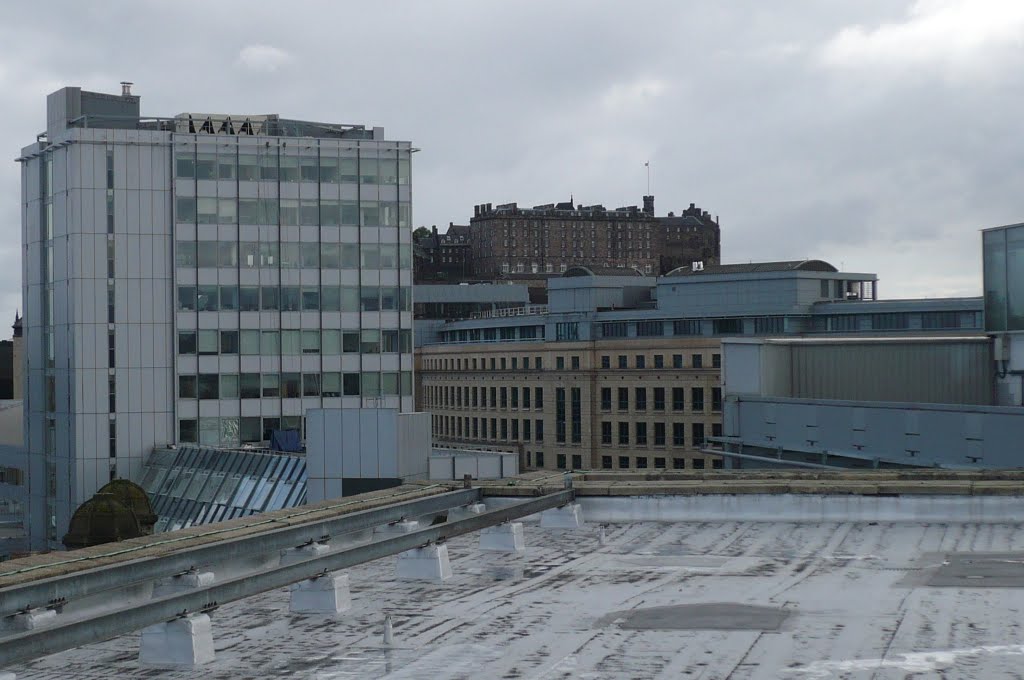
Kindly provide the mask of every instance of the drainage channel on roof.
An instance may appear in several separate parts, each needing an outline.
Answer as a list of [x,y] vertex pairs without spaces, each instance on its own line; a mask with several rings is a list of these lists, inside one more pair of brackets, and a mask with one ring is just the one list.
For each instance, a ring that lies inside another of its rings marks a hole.
[[673,630],[713,630],[736,631],[744,630],[777,631],[793,612],[783,608],[734,603],[696,603],[643,608],[614,612],[598,620],[597,625],[602,628],[614,624],[623,629],[632,630],[666,631]]

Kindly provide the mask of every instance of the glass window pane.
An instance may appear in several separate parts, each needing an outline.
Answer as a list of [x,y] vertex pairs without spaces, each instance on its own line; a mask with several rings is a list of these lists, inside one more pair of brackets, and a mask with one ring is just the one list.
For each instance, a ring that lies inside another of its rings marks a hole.
[[300,165],[300,180],[306,182],[315,182],[319,181],[318,164],[318,160],[316,156],[304,156],[299,159]]
[[321,341],[322,345],[321,352],[325,355],[336,355],[341,353],[341,331],[332,329],[325,329],[321,331]]
[[198,153],[196,163],[196,178],[202,180],[211,180],[216,179],[217,172],[216,163],[216,155],[211,153]]
[[341,224],[340,204],[337,200],[325,200],[320,201],[320,223],[324,226],[337,226]]
[[363,286],[360,290],[361,311],[380,311],[380,305],[379,288],[375,286]]
[[336,183],[340,181],[338,158],[334,157],[327,157],[321,156],[319,163],[320,167],[320,182],[325,183]]
[[259,287],[255,286],[241,286],[239,289],[238,307],[240,311],[259,311]]
[[300,225],[315,226],[319,224],[319,204],[317,199],[302,199],[300,202]]
[[1008,305],[1007,324],[1007,330],[1015,331],[1024,329],[1024,227],[1014,227],[1006,230],[1006,239],[1007,301]]
[[320,352],[320,331],[316,330],[302,330],[302,354],[316,354]]
[[196,199],[187,197],[177,197],[176,202],[176,221],[180,223],[194,223],[196,220]]
[[341,305],[340,288],[336,286],[323,286],[320,291],[320,307],[322,311],[326,311],[336,312],[341,311]]
[[369,158],[359,158],[359,165],[360,184],[376,184],[378,181],[378,160]]
[[236,154],[232,151],[226,152],[222,151],[218,156],[218,178],[222,180],[232,180],[236,178]]
[[250,155],[240,154],[238,160],[238,176],[239,180],[250,181],[254,181],[259,179],[259,172],[258,157],[255,155]]
[[996,230],[983,233],[983,253],[985,321],[986,330],[993,331],[1001,331],[1007,328],[1006,306],[1007,302],[1006,259],[1006,230]]
[[237,223],[237,200],[234,198],[220,198],[218,201],[218,221],[222,224],[233,224]]
[[281,330],[281,354],[288,356],[295,356],[300,354],[300,331],[296,330]]
[[261,331],[261,355],[280,355],[280,336],[278,331]]
[[340,244],[334,243],[320,243],[320,257],[321,267],[327,269],[338,269],[340,266]]
[[254,268],[258,266],[259,252],[259,244],[255,242],[241,242],[239,245],[239,262],[243,268]]
[[280,222],[282,226],[299,226],[299,199],[281,199],[280,204]]
[[255,355],[260,354],[260,331],[256,330],[243,330],[239,332],[239,348],[241,354],[250,355]]
[[195,159],[193,153],[188,152],[184,153],[178,153],[175,157],[176,177],[190,179],[195,177]]
[[239,397],[239,376],[236,374],[222,374],[220,377],[220,398],[225,399],[235,399]]
[[327,397],[341,397],[341,374],[338,372],[329,372],[322,375],[322,396]]
[[376,372],[367,372],[361,374],[361,394],[365,397],[376,397],[381,395],[380,374]]
[[175,256],[177,266],[196,266],[196,261],[197,253],[195,241],[184,241],[178,240],[175,245]]

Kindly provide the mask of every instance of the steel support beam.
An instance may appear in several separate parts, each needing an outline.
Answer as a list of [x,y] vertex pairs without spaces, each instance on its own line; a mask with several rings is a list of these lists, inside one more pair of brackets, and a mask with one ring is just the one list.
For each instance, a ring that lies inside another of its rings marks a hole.
[[[564,490],[492,511],[330,553],[291,564],[157,599],[119,610],[104,612],[40,629],[0,638],[0,668],[69,649],[106,640],[185,615],[212,610],[218,606],[309,579],[326,571],[336,571],[472,532],[570,503],[575,499],[573,490]],[[249,537],[258,544],[263,535]]]
[[[436,513],[478,501],[483,494],[478,488],[440,494],[299,524],[270,528],[266,531],[180,549],[166,555],[147,557],[76,571],[63,575],[0,588],[0,618],[13,615],[28,608],[41,608],[56,602],[69,602],[105,591],[169,576],[195,568],[222,563],[259,554],[268,554],[332,536],[355,532],[407,518]],[[210,525],[211,530],[216,530],[216,525]],[[283,521],[299,521],[279,518]],[[0,576],[4,568],[0,564]]]

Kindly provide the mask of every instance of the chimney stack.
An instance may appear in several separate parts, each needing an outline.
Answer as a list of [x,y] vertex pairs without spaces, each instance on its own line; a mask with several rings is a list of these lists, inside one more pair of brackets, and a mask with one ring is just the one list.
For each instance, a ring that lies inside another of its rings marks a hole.
[[643,198],[643,212],[650,216],[654,215],[654,195],[644,195]]
[[122,97],[128,97],[132,96],[131,90],[132,82],[125,81],[121,81],[120,83],[122,87]]

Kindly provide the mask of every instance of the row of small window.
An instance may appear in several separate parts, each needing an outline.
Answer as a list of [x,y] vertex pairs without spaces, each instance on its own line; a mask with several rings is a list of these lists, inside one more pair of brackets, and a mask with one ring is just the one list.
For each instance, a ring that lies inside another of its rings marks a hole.
[[517,408],[529,409],[543,409],[543,390],[540,386],[532,388],[533,399],[531,407],[531,387],[490,387],[488,392],[488,387],[448,386],[427,386],[424,391],[425,405],[446,408],[476,407],[481,408]]
[[412,349],[412,333],[410,329],[395,330],[364,329],[360,331],[343,331],[331,329],[316,330],[203,330],[178,332],[178,354],[183,355],[240,355],[289,356],[307,354],[337,355],[344,353],[378,354],[383,353],[410,353]]
[[[667,459],[663,457],[656,457],[650,458],[642,456],[633,457],[625,456],[617,456],[617,469],[648,469],[649,465],[656,469],[667,469]],[[691,469],[700,470],[707,468],[706,459],[702,458],[691,458]],[[687,469],[687,458],[674,457],[672,461],[672,469]],[[606,455],[601,457],[601,469],[613,469],[613,456]],[[714,458],[710,460],[712,469],[723,469],[724,461],[720,458]]]
[[394,396],[408,396],[412,394],[412,372],[374,372],[352,373],[331,372],[317,373],[284,372],[280,373],[259,373],[178,375],[178,398],[183,399],[198,399],[203,400],[356,396],[369,397]]
[[410,287],[388,286],[314,286],[306,287],[292,286],[178,285],[177,290],[177,310],[182,311],[302,311],[347,312],[410,311],[412,292]]
[[[691,387],[690,410],[696,412],[703,412],[705,408],[704,387]],[[645,411],[648,407],[647,393],[648,387],[635,387],[634,392],[633,407],[635,411]],[[653,393],[652,409],[656,411],[666,411],[666,388],[657,387],[652,389]],[[673,411],[685,411],[685,387],[673,387],[671,393]],[[617,391],[617,398],[616,403],[618,411],[628,411],[630,407],[629,388],[619,387]],[[601,410],[609,412],[612,408],[612,388],[604,386],[601,390]],[[711,408],[714,413],[722,410],[722,389],[714,386],[711,390],[712,397]]]
[[278,155],[276,148],[260,154],[245,154],[229,151],[217,153],[178,152],[175,157],[175,176],[180,179],[258,181],[383,184],[400,184],[405,185],[410,183],[410,161],[405,158],[369,158],[322,156],[296,156]]
[[[817,331],[901,330],[909,330],[915,327],[910,313],[883,313],[864,315],[834,315],[815,317],[813,321],[813,328]],[[948,312],[920,312],[920,328],[924,330],[963,329],[980,329],[982,325],[982,313],[973,311],[965,312],[952,311]]]
[[[625,456],[618,456],[602,455],[601,460],[601,469],[613,469],[613,460],[617,459],[618,469],[647,469],[651,467],[658,469],[667,469],[667,457]],[[572,468],[566,467],[569,460],[566,454],[555,454],[555,464],[557,469],[564,469],[583,470],[582,454],[571,454]],[[693,458],[673,457],[672,462],[672,469],[687,469],[687,460],[690,460],[690,469],[701,470],[707,467],[705,458]],[[528,468],[536,467],[541,468],[545,467],[545,455],[543,451],[532,452],[526,451],[526,464]],[[719,458],[714,458],[710,460],[712,469],[722,469],[725,463]]]
[[441,343],[481,342],[486,342],[498,340],[545,340],[545,327],[541,325],[534,325],[530,325],[513,327],[460,329],[451,331],[442,331],[441,336]]
[[478,418],[433,415],[433,434],[438,437],[462,439],[505,441],[529,441],[542,442],[544,438],[544,420],[534,419]]
[[[667,425],[663,422],[653,422],[653,436],[649,437],[648,422],[634,422],[632,429],[629,422],[618,422],[613,439],[613,422],[602,421],[601,426],[601,441],[602,445],[635,446],[667,446]],[[687,447],[686,434],[686,423],[674,422],[672,428],[671,447]],[[691,423],[690,447],[699,448],[705,444],[705,423]],[[712,437],[718,437],[722,436],[722,425],[718,423],[712,423]]]
[[[647,368],[647,356],[639,354],[634,356],[633,368],[640,369]],[[618,369],[630,369],[628,355],[617,355],[615,364]],[[690,368],[703,368],[703,354],[691,354]],[[672,354],[672,368],[679,369],[685,367],[683,354]],[[665,368],[664,355],[656,354],[653,357],[653,368]],[[602,354],[600,361],[602,370],[612,368],[611,356]],[[712,353],[712,368],[721,368],[721,353]]]
[[175,202],[175,221],[180,224],[228,224],[296,226],[380,226],[409,227],[411,223],[411,204],[407,202],[398,202],[363,200],[358,201],[326,199],[246,198],[224,197],[192,197],[178,196]]
[[175,245],[175,260],[178,267],[217,267],[319,269],[409,269],[412,265],[412,244],[344,243],[322,243],[227,241],[194,241],[178,240]]
[[[475,358],[458,358],[426,359],[424,368],[439,370],[507,370],[510,366],[511,370],[518,370],[521,364],[523,370],[528,370],[532,367],[530,357],[523,356],[520,363],[520,357],[505,357]],[[536,370],[542,370],[543,366],[542,356],[534,356],[532,368]],[[564,357],[559,358],[564,368]],[[578,357],[574,357],[575,361],[578,367]]]
[[[600,323],[601,338],[650,337],[662,337],[668,335],[665,320],[651,320],[649,321],[626,321],[604,322]],[[785,331],[785,321],[783,316],[753,317],[753,332],[758,335],[781,334]],[[712,335],[724,335],[743,334],[745,330],[744,318],[720,318],[710,320]],[[683,319],[672,321],[672,336],[698,336],[704,334],[704,321],[700,319]]]

